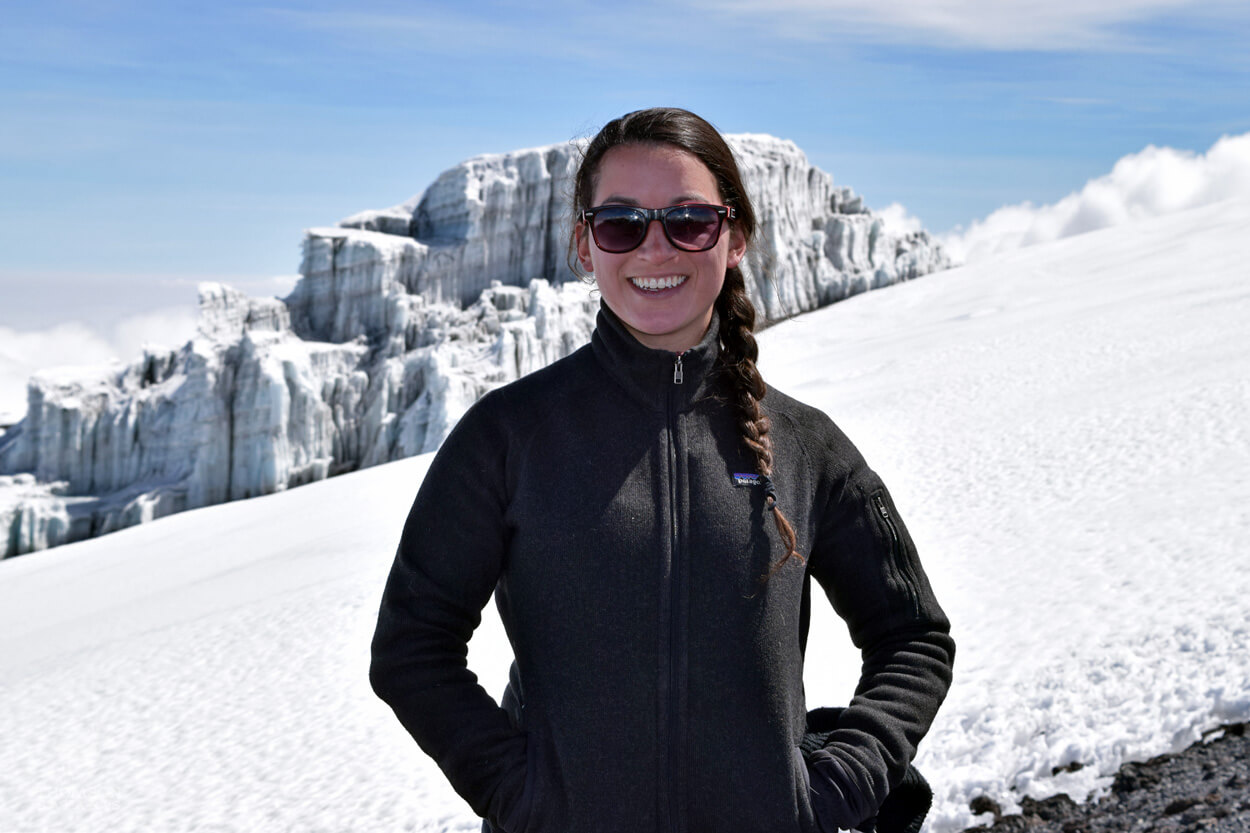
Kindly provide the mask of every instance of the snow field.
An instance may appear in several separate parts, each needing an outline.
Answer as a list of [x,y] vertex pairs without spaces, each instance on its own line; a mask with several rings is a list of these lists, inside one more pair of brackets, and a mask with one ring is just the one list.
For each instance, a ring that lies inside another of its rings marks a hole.
[[[1246,646],[1250,574],[1244,535],[1250,525],[1250,349],[1244,334],[1250,299],[1244,280],[1250,252],[1250,203],[1228,203],[1029,249],[869,295],[773,329],[762,337],[765,378],[831,413],[891,485],[960,642],[954,689],[918,759],[939,793],[929,829],[953,831],[974,822],[966,803],[981,791],[1010,807],[1024,794],[1041,797],[1063,790],[1080,798],[1103,784],[1122,762],[1184,747],[1213,725],[1250,716],[1250,651]],[[1075,763],[1082,769],[1054,777],[1052,770]]]
[[[917,762],[938,792],[929,830],[946,833],[973,822],[967,801],[982,792],[1009,806],[1021,796],[1096,790],[1122,761],[1180,748],[1219,722],[1250,719],[1249,573],[1244,535],[1250,527],[1250,361],[1244,322],[1250,318],[1250,202],[1222,204],[1027,249],[858,297],[762,333],[762,370],[771,384],[828,411],[883,475],[898,502],[959,641],[955,686]],[[429,461],[422,456],[267,497],[190,512],[89,541],[0,563],[0,831],[476,831],[480,825],[367,686],[367,649],[381,587],[409,504]],[[807,678],[811,706],[844,703],[854,685],[859,662],[828,606],[816,603]],[[506,679],[509,646],[489,606],[468,660],[496,694]]]

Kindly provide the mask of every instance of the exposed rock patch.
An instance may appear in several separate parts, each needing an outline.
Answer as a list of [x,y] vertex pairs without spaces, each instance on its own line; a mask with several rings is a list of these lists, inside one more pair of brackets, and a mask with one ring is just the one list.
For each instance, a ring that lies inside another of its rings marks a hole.
[[1109,793],[1096,802],[1079,805],[1063,794],[1040,801],[1024,797],[1019,814],[1003,815],[997,803],[982,795],[970,803],[973,813],[994,815],[993,823],[967,829],[964,833],[1120,833],[1128,831],[1147,833],[1250,833],[1250,740],[1244,722],[1223,727],[1213,740],[1199,743],[1182,752],[1124,765],[1115,777]]

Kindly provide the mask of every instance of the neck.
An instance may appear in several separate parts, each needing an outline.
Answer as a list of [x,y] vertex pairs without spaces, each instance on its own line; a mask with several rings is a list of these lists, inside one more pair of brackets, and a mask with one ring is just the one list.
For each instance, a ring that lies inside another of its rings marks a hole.
[[651,349],[667,351],[680,354],[685,352],[702,342],[711,324],[713,313],[710,307],[701,325],[696,332],[687,332],[668,334],[651,334],[640,331],[631,326],[617,315],[617,319],[622,325],[640,344]]

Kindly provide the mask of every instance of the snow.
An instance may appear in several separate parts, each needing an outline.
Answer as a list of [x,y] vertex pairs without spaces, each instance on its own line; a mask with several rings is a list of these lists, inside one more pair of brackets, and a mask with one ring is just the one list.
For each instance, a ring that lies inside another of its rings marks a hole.
[[[1245,334],[1250,201],[1231,201],[1039,245],[861,296],[777,326],[761,335],[762,366],[769,383],[829,411],[887,480],[904,514],[959,641],[955,686],[917,762],[938,793],[928,829],[945,833],[974,822],[967,801],[983,792],[1004,804],[1065,789],[1082,798],[1126,760],[1176,750],[1222,722],[1250,719],[1249,578],[1244,537],[1250,521],[1250,363]],[[476,831],[480,825],[366,684],[367,649],[382,585],[406,510],[429,461],[428,454],[261,498],[192,511],[99,538],[0,562],[0,831]],[[818,603],[807,668],[810,706],[843,703],[854,684],[858,663],[836,618]],[[505,683],[509,647],[491,609],[471,647],[470,664],[496,694]],[[1052,769],[1076,762],[1084,768],[1052,777]]]
[[[1250,656],[1246,611],[1250,590],[1244,533],[1250,525],[1250,361],[1244,326],[1250,303],[1244,283],[1250,236],[1250,202],[1218,205],[1021,251],[861,298],[774,329],[762,336],[765,379],[832,413],[890,483],[956,629],[958,682],[922,752],[919,765],[943,785],[933,830],[968,824],[967,799],[983,790],[999,800],[1063,790],[1083,795],[1124,761],[1186,746],[1213,724],[1250,717]],[[1086,768],[1055,780],[1050,770],[1076,761]]]

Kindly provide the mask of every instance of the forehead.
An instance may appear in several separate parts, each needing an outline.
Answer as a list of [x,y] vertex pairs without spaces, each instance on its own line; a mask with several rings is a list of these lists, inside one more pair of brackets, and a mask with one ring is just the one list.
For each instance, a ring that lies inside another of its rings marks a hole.
[[614,148],[605,153],[600,162],[594,188],[594,205],[609,201],[629,203],[647,207],[661,207],[684,201],[721,202],[720,189],[710,169],[692,153],[671,145],[659,144],[630,144]]

